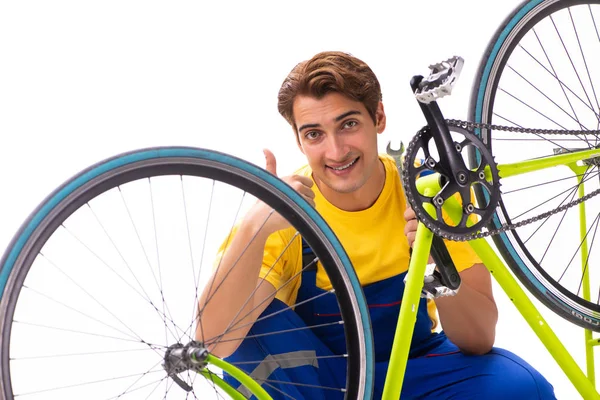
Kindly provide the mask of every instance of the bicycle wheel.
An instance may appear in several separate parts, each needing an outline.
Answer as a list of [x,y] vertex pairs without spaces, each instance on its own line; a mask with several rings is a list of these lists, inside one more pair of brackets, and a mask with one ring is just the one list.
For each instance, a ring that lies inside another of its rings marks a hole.
[[[372,387],[372,340],[366,304],[352,266],[341,245],[320,215],[287,184],[258,167],[232,156],[209,150],[180,147],[167,147],[141,150],[123,154],[96,164],[72,178],[46,198],[21,227],[0,262],[0,400],[19,399],[168,398],[225,398],[212,380],[188,371],[177,376],[191,387],[191,392],[184,391],[162,368],[166,348],[179,343],[184,345],[193,339],[199,294],[212,271],[212,264],[219,246],[246,209],[259,198],[290,221],[320,259],[334,286],[346,335],[347,359],[346,388],[328,388],[346,392],[346,398],[370,399]],[[209,364],[208,369],[217,376],[222,373]],[[267,377],[262,386],[268,389],[271,385]]]
[[[507,18],[489,43],[479,66],[471,95],[469,116],[471,121],[516,127],[562,130],[598,130],[600,125],[600,64],[597,56],[600,52],[600,1],[554,0],[526,0]],[[585,328],[600,330],[600,278],[597,268],[591,268],[598,260],[598,248],[595,244],[600,216],[600,202],[597,196],[585,202],[585,207],[573,207],[512,231],[496,235],[494,241],[506,262],[529,290],[556,313]],[[507,223],[515,223],[554,209],[598,189],[598,159],[581,163],[557,167],[502,180],[501,202],[491,224],[492,229]],[[595,134],[566,135],[521,133],[498,130],[477,129],[476,133],[488,145],[499,164],[515,162],[574,150],[599,147],[600,138]],[[484,193],[478,191],[478,198],[483,200]],[[478,156],[472,151],[471,159]]]

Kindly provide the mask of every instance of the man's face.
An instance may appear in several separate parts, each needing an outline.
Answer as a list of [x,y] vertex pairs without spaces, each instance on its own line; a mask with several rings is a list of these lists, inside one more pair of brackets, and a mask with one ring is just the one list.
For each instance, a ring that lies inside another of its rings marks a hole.
[[355,192],[362,188],[377,169],[378,163],[377,133],[381,133],[385,127],[385,116],[382,104],[379,104],[376,115],[377,123],[373,121],[363,104],[352,100],[338,93],[330,93],[320,99],[307,96],[298,96],[293,103],[293,113],[298,133],[298,140],[301,150],[306,156],[316,182],[323,192],[323,184],[331,190],[340,194]]

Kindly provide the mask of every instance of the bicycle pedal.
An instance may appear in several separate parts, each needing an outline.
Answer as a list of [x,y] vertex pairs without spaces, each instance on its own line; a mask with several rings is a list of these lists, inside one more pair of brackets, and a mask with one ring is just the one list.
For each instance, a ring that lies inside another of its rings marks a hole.
[[419,84],[419,86],[415,92],[415,96],[418,101],[422,103],[427,104],[440,98],[451,94],[454,84],[458,78],[462,69],[464,62],[463,57],[455,56],[444,61],[429,66],[430,71],[430,75],[422,80]]

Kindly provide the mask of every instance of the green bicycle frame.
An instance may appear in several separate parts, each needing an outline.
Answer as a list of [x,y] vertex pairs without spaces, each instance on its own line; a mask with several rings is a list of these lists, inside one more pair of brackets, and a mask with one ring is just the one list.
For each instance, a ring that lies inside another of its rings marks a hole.
[[[588,378],[578,365],[513,276],[485,239],[478,239],[468,242],[502,288],[580,394],[586,399],[600,399],[599,395],[594,386],[594,360],[592,352],[593,346],[598,344],[589,330],[585,331]],[[419,222],[403,295],[382,400],[398,400],[400,396],[423,283],[424,276],[433,237],[433,233]],[[577,165],[582,160],[600,156],[600,149],[593,149],[557,155],[498,166],[500,177],[505,178],[561,165],[571,168],[577,177],[588,167]],[[272,400],[267,392],[249,376],[234,366],[210,355],[207,362],[231,374],[259,400]],[[441,190],[437,173],[419,179],[417,187],[420,192],[431,197]],[[242,394],[206,369],[200,372],[234,399],[246,399]],[[462,212],[460,204],[452,197],[446,201],[444,207],[451,219],[458,220]],[[583,202],[579,206],[581,222],[582,239],[585,234],[585,206]],[[588,269],[584,267],[584,298],[589,298],[589,280]],[[582,263],[587,263],[588,251],[585,239],[582,246]],[[430,213],[434,211],[432,205],[426,203],[425,207]],[[579,196],[583,197],[583,188],[580,184]]]
[[[594,361],[591,349],[597,340],[592,339],[592,334],[590,330],[585,331],[588,379],[577,364],[504,264],[496,254],[485,239],[478,239],[468,242],[502,288],[580,394],[586,399],[600,399],[599,395],[594,386]],[[423,224],[419,223],[414,244],[393,347],[383,395],[383,400],[395,400],[400,398],[401,391],[411,339],[416,319],[416,312],[420,299],[420,295],[423,285],[423,277],[429,255],[433,234]],[[498,166],[500,177],[505,178],[561,165],[571,168],[576,174],[587,167],[578,165],[581,160],[600,156],[600,149],[591,149]],[[437,173],[418,179],[417,187],[420,193],[432,197],[441,190]],[[450,197],[443,206],[452,220],[460,220],[462,209],[456,198]],[[582,238],[585,234],[585,205],[580,203],[580,211]],[[589,296],[589,280],[588,269],[584,268],[584,296]],[[582,259],[585,265],[588,255],[586,240],[582,248]],[[580,184],[579,197],[583,196],[583,189]],[[428,203],[425,208],[431,213],[427,206],[434,207]]]
[[[253,394],[258,400],[272,400],[272,397],[252,378],[243,371],[231,364],[217,357],[208,354],[206,361],[207,363],[221,369],[229,374],[237,380]],[[198,372],[198,373],[204,376],[225,392],[229,397],[235,400],[246,400],[245,396],[209,370],[206,368]]]

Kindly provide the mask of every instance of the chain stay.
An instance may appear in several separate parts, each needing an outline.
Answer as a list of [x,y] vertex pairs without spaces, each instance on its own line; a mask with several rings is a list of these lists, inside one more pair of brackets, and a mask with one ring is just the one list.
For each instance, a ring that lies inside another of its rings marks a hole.
[[[530,224],[566,210],[592,198],[600,193],[600,189],[597,189],[592,192],[568,203],[551,210],[530,218],[513,224],[511,223],[504,224],[498,228],[490,230],[464,234],[459,234],[452,232],[448,232],[439,226],[433,227],[427,227],[437,235],[451,241],[467,241],[492,236]],[[600,130],[581,131],[571,130],[561,130],[539,129],[505,126],[450,119],[446,119],[446,124],[450,126],[462,128],[473,133],[474,129],[478,129],[499,130],[513,132],[539,134],[568,135],[600,135]],[[418,131],[407,147],[406,154],[411,154],[415,144],[426,127]],[[410,203],[414,203],[414,198],[408,189],[406,194]],[[418,217],[420,213],[415,210]],[[408,158],[404,160],[408,163]]]

